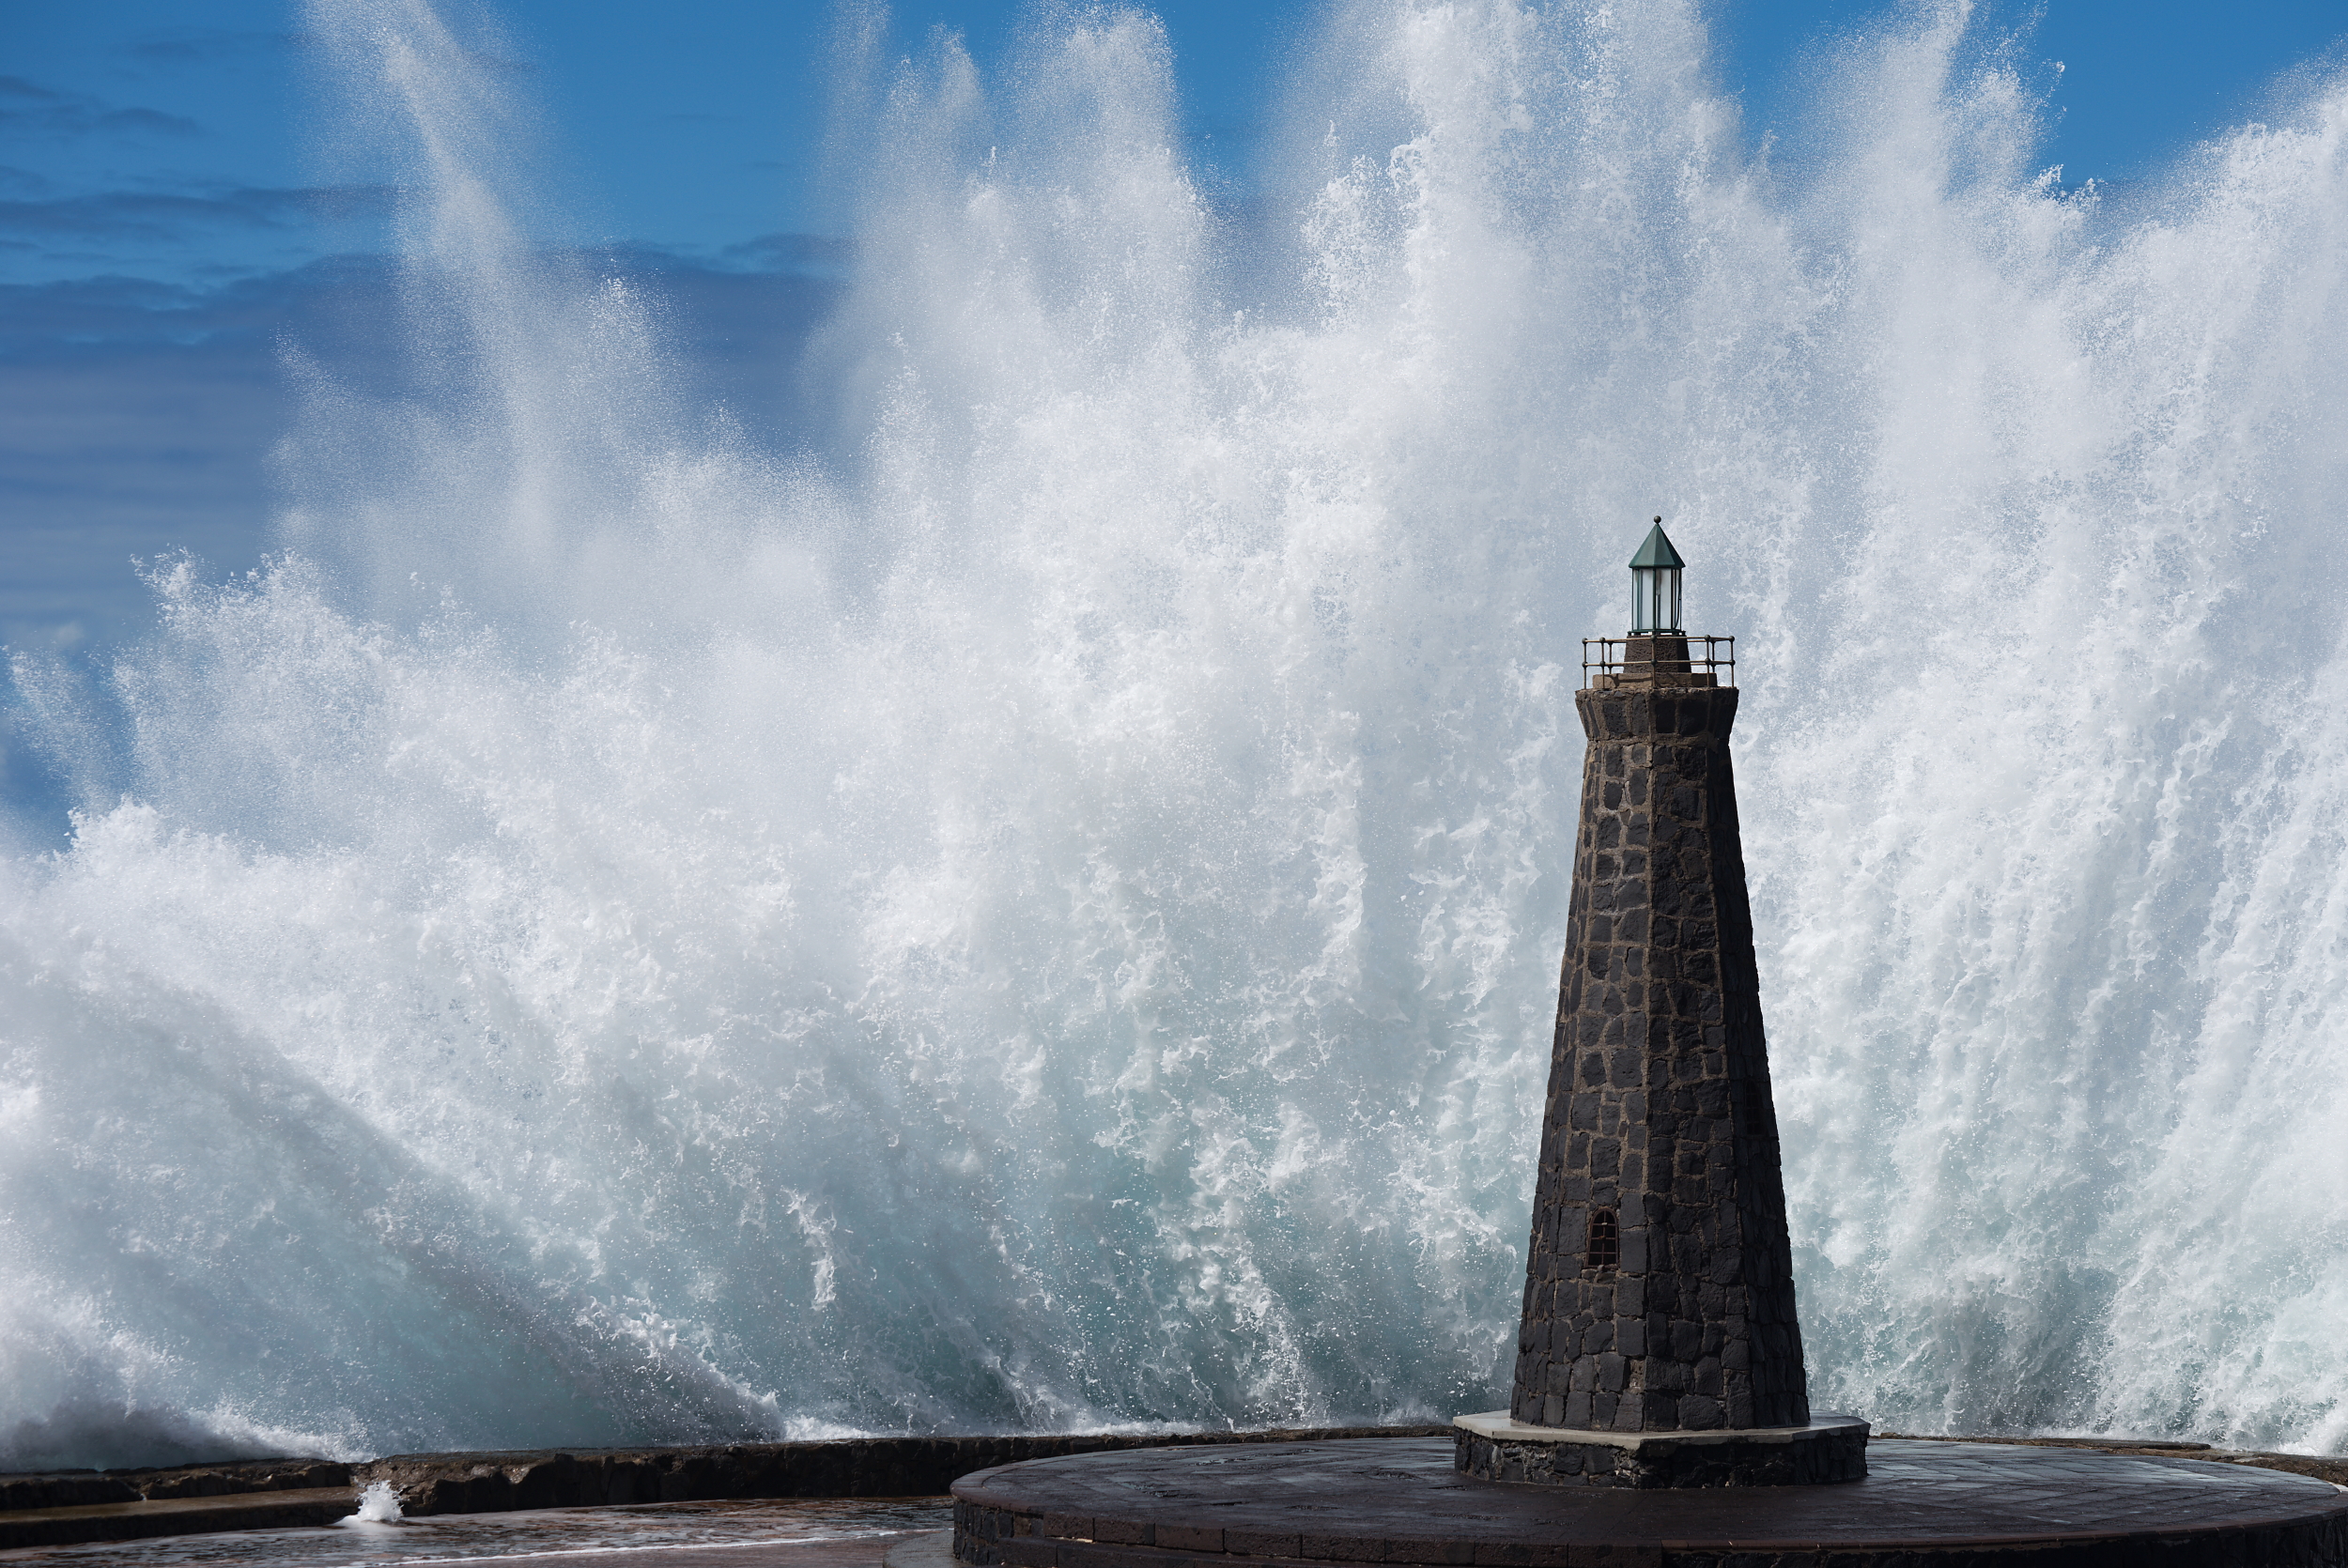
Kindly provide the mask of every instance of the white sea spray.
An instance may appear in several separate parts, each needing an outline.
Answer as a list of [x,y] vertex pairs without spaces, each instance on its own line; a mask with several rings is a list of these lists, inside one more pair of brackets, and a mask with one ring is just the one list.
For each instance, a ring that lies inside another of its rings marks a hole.
[[1692,627],[1740,635],[1738,767],[1815,1405],[1910,1430],[2103,1429],[2336,1450],[2348,1437],[2348,1175],[2340,562],[2348,89],[2329,79],[2125,201],[2062,192],[2031,162],[2036,107],[1956,7],[1923,8],[1847,49],[1800,154],[1749,155],[1687,6],[1389,4],[1342,8],[1287,108],[1294,144],[1247,243],[1180,160],[1165,37],[1145,16],[1087,12],[1042,30],[1000,83],[949,48],[877,83],[862,129],[851,286],[811,355],[840,429],[772,454],[679,396],[646,300],[530,247],[510,87],[419,3],[317,0],[308,19],[367,141],[406,149],[408,301],[433,396],[382,403],[319,370],[286,451],[285,555],[250,580],[161,570],[162,635],[120,662],[104,701],[28,663],[17,686],[84,800],[69,848],[0,865],[0,1465],[132,1462],[224,1443],[361,1452],[882,1430],[1421,1420],[1493,1407],[1514,1334],[1579,769],[1579,638],[1621,630],[1629,553],[1656,512],[1688,558]]

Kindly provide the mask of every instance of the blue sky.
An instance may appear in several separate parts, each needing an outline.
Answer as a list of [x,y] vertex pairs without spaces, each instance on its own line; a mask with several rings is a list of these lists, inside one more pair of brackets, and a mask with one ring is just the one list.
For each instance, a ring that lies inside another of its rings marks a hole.
[[[3,0],[0,48],[0,637],[14,645],[100,649],[142,628],[148,610],[129,561],[185,546],[224,571],[252,565],[268,543],[269,451],[288,416],[278,345],[290,337],[347,366],[382,354],[381,190],[326,182],[317,170],[299,14],[281,0],[110,0],[102,7]],[[830,6],[756,0],[511,0],[496,7],[511,70],[548,113],[554,163],[568,173],[549,242],[616,248],[662,274],[688,361],[709,390],[767,415],[774,435],[788,439],[791,351],[826,299],[818,242],[831,223],[812,173],[829,69]],[[2229,6],[2170,0],[1983,0],[1989,29],[2021,33],[2020,58],[2058,112],[2044,160],[2078,180],[2128,181],[2256,109],[2278,75],[2326,55],[2348,23],[2339,1],[2258,0]],[[1257,121],[1321,13],[1316,5],[1176,0],[1159,7],[1176,50],[1192,154],[1228,190],[1245,189]],[[1749,137],[1796,135],[1807,58],[1885,13],[1864,0],[1723,0],[1714,12],[1717,77],[1743,103]],[[1014,6],[928,0],[895,9],[895,38],[911,50],[940,27],[961,31],[983,66],[1009,48],[1023,14]]]

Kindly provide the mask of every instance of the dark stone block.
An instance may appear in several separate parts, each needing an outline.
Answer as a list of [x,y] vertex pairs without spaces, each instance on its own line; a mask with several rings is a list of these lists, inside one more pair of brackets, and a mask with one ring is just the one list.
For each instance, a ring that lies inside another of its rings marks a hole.
[[1276,1557],[1294,1558],[1300,1555],[1301,1533],[1228,1529],[1224,1531],[1227,1553],[1236,1556]]
[[1156,1545],[1168,1550],[1221,1554],[1226,1549],[1223,1530],[1219,1528],[1193,1524],[1159,1522],[1156,1529]]

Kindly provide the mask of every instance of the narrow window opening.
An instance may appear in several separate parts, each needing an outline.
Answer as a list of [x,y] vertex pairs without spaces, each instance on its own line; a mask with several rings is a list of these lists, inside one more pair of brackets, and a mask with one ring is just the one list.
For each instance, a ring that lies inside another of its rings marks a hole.
[[1616,1214],[1612,1209],[1594,1209],[1589,1212],[1585,1266],[1591,1268],[1613,1268],[1619,1262],[1619,1241]]

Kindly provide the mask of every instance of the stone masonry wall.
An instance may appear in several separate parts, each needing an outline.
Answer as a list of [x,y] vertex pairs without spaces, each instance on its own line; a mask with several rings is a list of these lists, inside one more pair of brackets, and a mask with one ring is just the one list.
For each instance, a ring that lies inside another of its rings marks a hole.
[[[1738,705],[1735,688],[1628,688],[1577,693],[1588,749],[1511,1415],[1525,1423],[1621,1432],[1798,1425],[1809,1418],[1728,738]],[[1611,1210],[1618,1227],[1615,1262],[1590,1257],[1591,1214]]]

